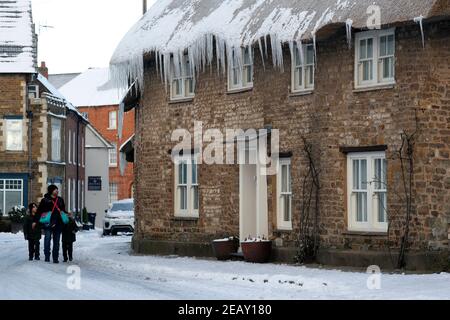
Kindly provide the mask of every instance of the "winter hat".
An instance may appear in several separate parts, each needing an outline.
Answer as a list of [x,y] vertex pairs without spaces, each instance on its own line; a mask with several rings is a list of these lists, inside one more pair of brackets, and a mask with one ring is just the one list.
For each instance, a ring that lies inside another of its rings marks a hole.
[[53,194],[54,190],[55,190],[59,188],[55,185],[51,185],[49,186],[48,187],[48,193],[49,195]]

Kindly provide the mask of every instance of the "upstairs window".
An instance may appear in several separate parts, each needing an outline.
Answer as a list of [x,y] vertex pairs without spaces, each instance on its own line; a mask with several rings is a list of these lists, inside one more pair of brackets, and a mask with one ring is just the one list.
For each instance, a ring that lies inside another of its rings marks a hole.
[[277,225],[278,229],[283,230],[292,230],[292,198],[291,175],[291,159],[279,159],[279,169],[277,177]]
[[116,130],[117,128],[117,111],[113,111],[109,112],[109,130]]
[[199,192],[198,171],[197,156],[194,155],[175,157],[175,215],[181,217],[192,217],[199,218]]
[[52,126],[51,135],[52,139],[51,148],[51,153],[52,161],[60,162],[61,160],[61,120],[59,119],[53,118],[51,121],[51,128]]
[[364,32],[356,34],[356,40],[355,53],[356,57],[355,62],[355,82],[357,88],[374,86],[386,84],[391,84],[395,83],[395,32],[393,28],[389,30],[373,31]]
[[118,163],[117,150],[117,144],[113,143],[112,142],[113,148],[109,149],[109,167],[117,167]]
[[348,175],[348,210],[349,214],[348,221],[349,231],[364,231],[387,232],[388,227],[387,206],[387,161],[384,152],[369,152],[367,153],[354,153],[348,155],[348,165],[347,169]]
[[292,91],[293,93],[305,91],[309,91],[314,89],[315,63],[314,45],[306,45],[300,50],[295,44],[292,59]]
[[5,134],[6,138],[6,151],[23,151],[23,119],[5,119],[6,125],[6,130]]
[[182,61],[179,61],[178,65],[178,69],[176,69],[175,63],[172,57],[172,79],[170,92],[171,92],[170,100],[176,100],[193,98],[195,94],[195,85],[193,73],[192,66],[187,55],[184,55]]
[[[253,88],[253,55],[251,47],[241,48],[242,52],[241,57],[243,58],[239,60],[234,51],[230,60],[228,64],[229,65],[228,80],[228,87],[229,91]],[[238,61],[241,60],[241,63]]]

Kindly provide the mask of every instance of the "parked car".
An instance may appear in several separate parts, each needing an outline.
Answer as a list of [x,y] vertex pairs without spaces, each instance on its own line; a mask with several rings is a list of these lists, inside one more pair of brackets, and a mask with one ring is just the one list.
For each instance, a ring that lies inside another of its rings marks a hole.
[[117,235],[118,232],[134,232],[134,201],[135,200],[131,199],[124,200],[113,202],[109,210],[106,210],[106,214],[103,223],[103,235]]

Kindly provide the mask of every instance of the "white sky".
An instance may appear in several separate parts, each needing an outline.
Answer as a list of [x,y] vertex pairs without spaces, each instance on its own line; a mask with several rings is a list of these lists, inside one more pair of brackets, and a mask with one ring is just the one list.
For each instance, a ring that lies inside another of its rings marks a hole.
[[[33,10],[33,17],[39,37],[39,61],[46,61],[50,74],[58,73],[81,72],[91,67],[108,67],[110,59],[116,47],[124,35],[138,20],[142,15],[142,0],[32,0]],[[149,7],[157,0],[148,0]],[[46,25],[54,28],[41,28]]]

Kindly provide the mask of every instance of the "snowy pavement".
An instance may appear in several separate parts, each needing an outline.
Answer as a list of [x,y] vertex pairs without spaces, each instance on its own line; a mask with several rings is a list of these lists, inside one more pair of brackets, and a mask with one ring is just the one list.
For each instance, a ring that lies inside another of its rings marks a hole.
[[[112,237],[101,237],[98,231],[80,233],[74,249],[75,261],[71,264],[51,264],[40,261],[27,261],[27,248],[22,234],[0,234],[0,299],[112,299],[116,300],[139,299],[222,299],[230,300],[253,299],[445,299],[450,300],[450,274],[413,275],[381,274],[381,290],[369,290],[367,286],[368,275],[364,273],[338,271],[272,264],[258,265],[241,262],[222,262],[211,260],[171,257],[135,256],[129,252],[131,237],[126,236]],[[80,289],[75,291],[67,280],[74,276],[68,273],[68,266],[78,266],[80,270]]]

